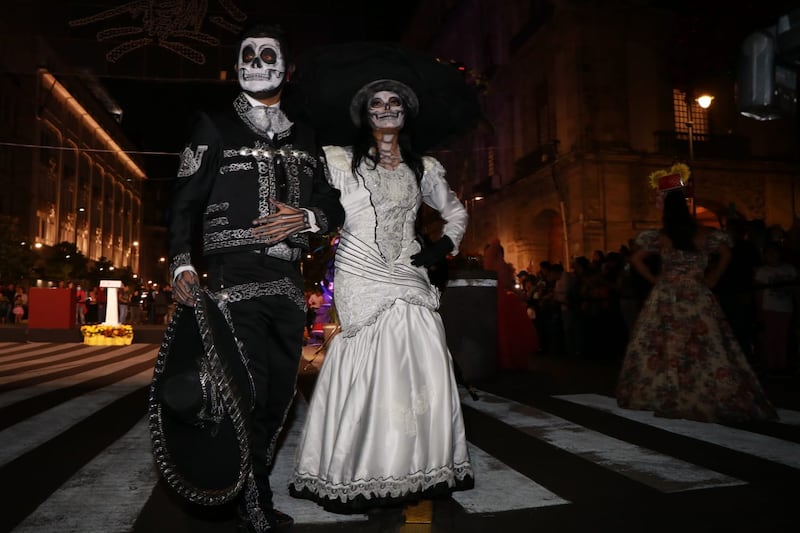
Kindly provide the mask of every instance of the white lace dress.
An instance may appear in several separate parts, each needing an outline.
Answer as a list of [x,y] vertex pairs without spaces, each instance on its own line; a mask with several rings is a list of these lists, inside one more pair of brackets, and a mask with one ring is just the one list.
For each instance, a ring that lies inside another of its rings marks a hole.
[[466,228],[467,214],[445,180],[443,167],[434,158],[424,158],[425,174],[419,187],[412,171],[403,164],[395,170],[362,168],[362,178],[350,171],[351,152],[349,148],[325,147],[333,186],[340,190],[346,217],[335,259],[334,301],[343,330],[332,340],[315,387],[290,482],[291,494],[312,499],[332,510],[354,511],[365,507],[471,487],[473,476],[468,454],[459,397],[441,318],[436,311],[440,300],[438,290],[431,286],[424,268],[411,266],[410,256],[421,250],[413,232],[417,212],[422,201],[439,211],[446,222],[444,233],[458,246]]

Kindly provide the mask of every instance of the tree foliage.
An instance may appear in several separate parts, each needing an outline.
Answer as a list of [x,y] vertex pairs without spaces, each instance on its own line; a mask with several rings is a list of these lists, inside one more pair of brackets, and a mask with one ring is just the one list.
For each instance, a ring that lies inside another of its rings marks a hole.
[[35,254],[30,247],[30,243],[24,241],[18,219],[5,215],[0,215],[0,280],[3,284],[10,283],[16,283],[29,277],[34,263]]

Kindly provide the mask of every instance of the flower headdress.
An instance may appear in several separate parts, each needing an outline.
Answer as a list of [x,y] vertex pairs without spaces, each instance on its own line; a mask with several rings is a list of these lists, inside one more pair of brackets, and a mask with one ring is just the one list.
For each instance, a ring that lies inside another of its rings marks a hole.
[[659,209],[663,208],[664,195],[671,190],[684,188],[689,182],[689,178],[691,174],[690,168],[685,163],[675,163],[668,169],[657,170],[651,173],[648,178],[651,187],[657,191],[656,205]]
[[657,170],[651,173],[648,178],[651,187],[661,192],[665,192],[669,190],[685,186],[688,182],[691,172],[689,166],[683,163],[675,163],[668,169]]

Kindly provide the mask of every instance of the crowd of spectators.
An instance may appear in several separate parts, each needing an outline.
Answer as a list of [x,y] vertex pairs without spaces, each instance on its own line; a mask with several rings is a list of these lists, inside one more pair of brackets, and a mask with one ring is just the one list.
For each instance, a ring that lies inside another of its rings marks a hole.
[[[628,265],[628,258],[635,247],[635,238],[615,251],[596,250],[591,257],[582,256],[574,258],[568,270],[561,263],[541,262],[536,272],[522,271],[517,274],[519,295],[526,303],[539,335],[542,352],[549,354],[621,359],[624,355],[629,333],[651,286]],[[798,273],[800,266],[800,230],[786,230],[779,226],[766,227],[761,220],[730,219],[723,226],[732,240],[732,261],[713,291],[750,363],[759,374],[775,378],[798,372],[800,328]],[[657,271],[658,263],[651,266]]]

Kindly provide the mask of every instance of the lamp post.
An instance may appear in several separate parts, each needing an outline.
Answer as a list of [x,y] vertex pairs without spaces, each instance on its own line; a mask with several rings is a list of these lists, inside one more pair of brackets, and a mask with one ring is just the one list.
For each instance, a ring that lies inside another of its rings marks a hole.
[[[693,102],[687,92],[687,121],[686,123],[688,135],[689,165],[691,169],[694,159],[694,147],[693,143],[694,127],[693,115],[692,110]],[[715,97],[708,94],[703,94],[694,99],[702,109],[708,109]],[[692,214],[696,219],[696,180],[694,176],[694,169],[692,169],[692,174],[691,178],[692,184]]]

